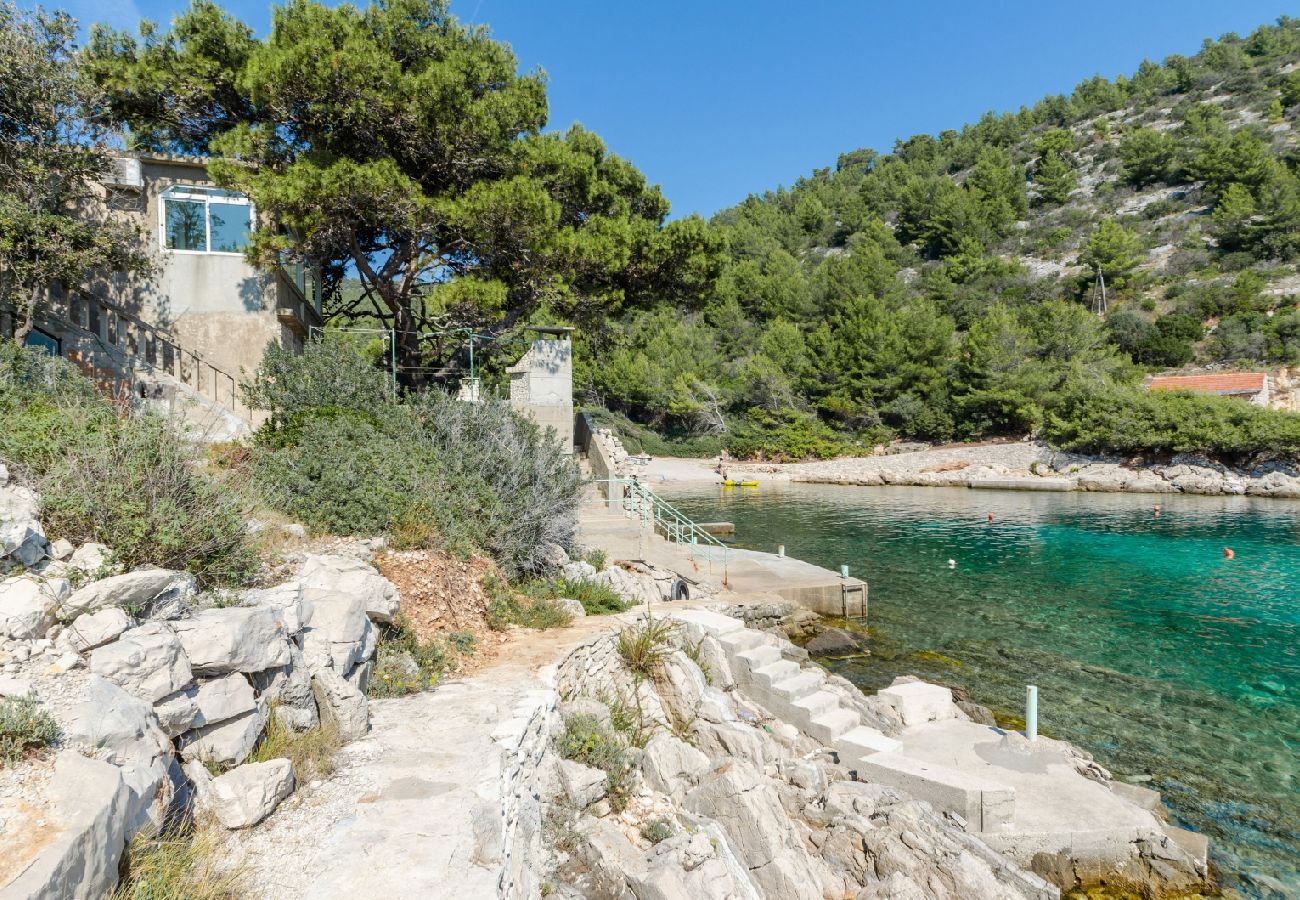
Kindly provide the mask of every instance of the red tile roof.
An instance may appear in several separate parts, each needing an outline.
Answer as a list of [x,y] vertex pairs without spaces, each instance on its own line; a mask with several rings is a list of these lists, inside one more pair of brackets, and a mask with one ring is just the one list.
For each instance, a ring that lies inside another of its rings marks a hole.
[[1234,373],[1184,376],[1161,376],[1153,377],[1148,386],[1150,390],[1183,390],[1206,393],[1223,394],[1253,394],[1264,390],[1266,375],[1262,373]]

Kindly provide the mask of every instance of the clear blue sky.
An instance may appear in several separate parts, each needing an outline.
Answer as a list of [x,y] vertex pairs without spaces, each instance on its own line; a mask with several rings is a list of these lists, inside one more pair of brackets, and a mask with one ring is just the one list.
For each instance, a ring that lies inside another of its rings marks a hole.
[[[453,0],[453,11],[463,19],[488,24],[497,38],[512,44],[524,69],[543,68],[549,75],[552,129],[581,121],[661,185],[677,216],[697,211],[707,215],[755,193],[789,183],[817,167],[833,165],[838,154],[861,146],[889,150],[896,138],[957,127],[986,111],[1015,109],[1050,93],[1067,92],[1085,76],[1131,73],[1145,56],[1157,61],[1172,53],[1195,53],[1204,37],[1235,31],[1244,35],[1258,25],[1300,11],[1283,0],[1124,0],[1094,0],[1086,5],[1058,0],[935,3],[717,0]],[[65,0],[65,6],[82,20],[132,26],[140,16],[167,22],[188,0]],[[270,25],[267,0],[228,0],[226,7],[263,34]]]

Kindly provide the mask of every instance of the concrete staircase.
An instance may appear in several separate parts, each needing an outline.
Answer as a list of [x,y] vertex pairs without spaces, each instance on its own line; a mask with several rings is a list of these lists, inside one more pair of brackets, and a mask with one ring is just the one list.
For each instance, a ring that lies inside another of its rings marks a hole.
[[[695,625],[711,634],[724,649],[738,689],[777,717],[788,722],[837,753],[841,763],[864,779],[903,791],[964,819],[973,831],[988,832],[1005,828],[1013,820],[1015,789],[980,776],[909,757],[903,753],[903,743],[864,723],[859,713],[845,704],[839,692],[826,689],[826,672],[817,666],[803,667],[781,651],[789,643],[767,633],[744,627],[740,620],[702,610],[684,610],[673,614],[676,619]],[[887,689],[879,694],[895,706],[905,723],[929,720],[936,715],[951,715],[952,699],[947,688],[919,683]]]

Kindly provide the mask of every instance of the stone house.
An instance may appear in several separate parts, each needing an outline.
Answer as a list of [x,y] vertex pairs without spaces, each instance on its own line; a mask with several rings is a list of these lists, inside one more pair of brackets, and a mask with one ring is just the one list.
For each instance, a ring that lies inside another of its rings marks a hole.
[[[68,292],[53,287],[28,343],[69,359],[119,399],[157,404],[221,438],[237,435],[257,419],[239,400],[238,383],[257,367],[269,342],[300,351],[313,328],[322,327],[319,285],[312,269],[300,265],[257,268],[242,255],[252,231],[269,226],[247,196],[217,187],[208,176],[206,158],[121,153],[97,193],[102,209],[88,209],[85,214],[122,216],[136,223],[157,265],[149,277],[107,272],[84,291]],[[0,333],[11,334],[15,326],[13,312],[0,309]]]

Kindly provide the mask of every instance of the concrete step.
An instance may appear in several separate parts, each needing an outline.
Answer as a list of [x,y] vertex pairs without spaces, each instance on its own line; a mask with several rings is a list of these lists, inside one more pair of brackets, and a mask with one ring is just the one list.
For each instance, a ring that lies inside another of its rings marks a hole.
[[836,750],[840,752],[842,760],[847,764],[854,765],[866,757],[878,752],[895,752],[903,748],[901,743],[866,725],[860,725],[842,735],[834,744]]
[[752,670],[750,674],[753,681],[761,687],[770,691],[772,686],[797,674],[800,670],[799,665],[793,661],[785,660],[780,660],[756,669]]
[[813,718],[806,729],[807,733],[814,738],[829,746],[833,746],[839,737],[861,724],[860,717],[856,712],[837,706],[819,714]]
[[761,645],[735,654],[733,659],[740,667],[752,672],[782,660],[782,655],[778,647],[771,645]]
[[746,628],[729,633],[717,635],[717,639],[727,653],[731,655],[753,649],[771,643],[771,637],[761,632]]
[[812,668],[802,670],[797,674],[790,678],[777,683],[772,686],[772,693],[793,702],[814,694],[824,683],[824,678],[819,670]]
[[791,714],[800,721],[795,723],[806,729],[818,718],[830,712],[838,707],[839,699],[836,695],[826,691],[816,691],[791,703]]

